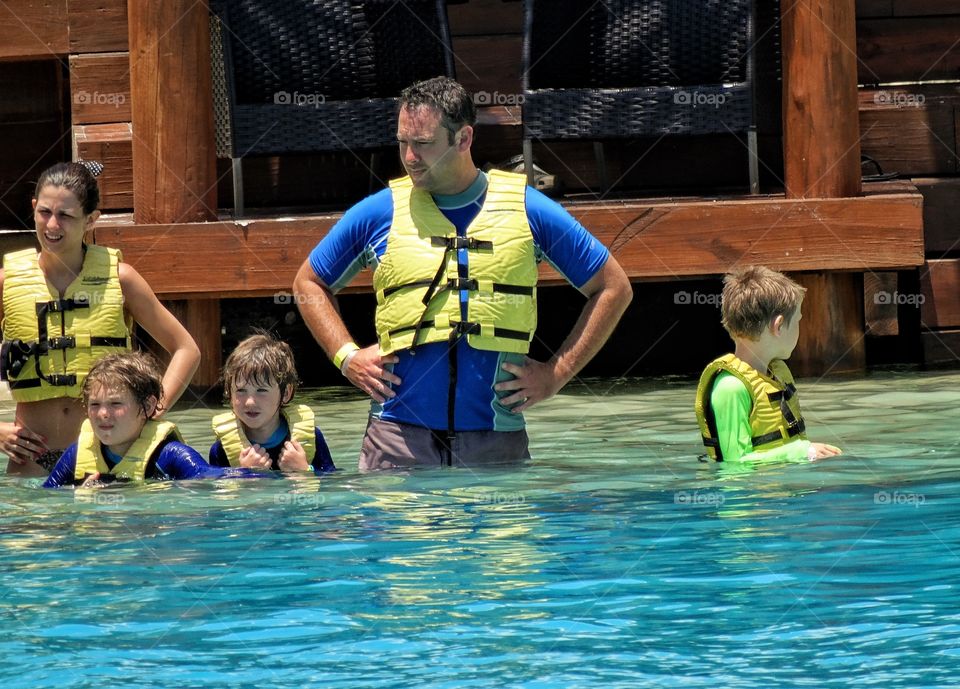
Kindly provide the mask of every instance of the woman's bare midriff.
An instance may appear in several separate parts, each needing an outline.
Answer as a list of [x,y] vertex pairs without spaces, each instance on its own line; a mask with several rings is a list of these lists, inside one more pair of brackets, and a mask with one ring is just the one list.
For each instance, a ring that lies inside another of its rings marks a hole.
[[[64,398],[58,398],[33,402],[22,402],[17,404],[15,417],[19,424],[44,438],[48,449],[61,451],[76,442],[81,424],[86,417],[83,405],[78,399]],[[34,462],[29,461],[22,465],[8,460],[7,473],[10,475],[47,477],[48,472]]]

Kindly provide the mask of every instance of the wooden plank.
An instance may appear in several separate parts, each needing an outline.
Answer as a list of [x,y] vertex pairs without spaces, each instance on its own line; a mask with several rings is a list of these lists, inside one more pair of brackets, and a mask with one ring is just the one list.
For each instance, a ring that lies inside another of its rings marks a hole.
[[47,59],[66,55],[69,51],[67,12],[67,0],[6,0],[0,3],[0,59]]
[[74,125],[100,123],[131,122],[131,108],[129,66],[129,53],[125,52],[85,55],[70,55],[71,97],[72,121]]
[[[200,364],[191,382],[191,387],[210,388],[218,384],[222,362],[221,333],[221,318],[220,303],[218,299],[193,299],[189,300],[171,300],[163,303],[184,326],[194,339],[201,351],[201,359]],[[169,356],[159,346],[151,349],[166,365],[169,361]]]
[[128,29],[127,0],[68,0],[68,15],[70,46],[70,52],[74,54],[119,51],[128,51]]
[[925,247],[928,257],[938,258],[947,252],[957,252],[960,248],[960,178],[915,178],[911,180],[923,196],[923,214]]
[[904,17],[930,16],[941,15],[956,15],[960,14],[960,7],[958,7],[956,0],[893,0],[893,16]]
[[[734,266],[758,263],[786,271],[895,269],[923,264],[921,197],[916,194],[883,194],[846,199],[792,200],[776,197],[757,199],[678,202],[575,204],[567,209],[613,251],[632,279],[656,279],[723,274]],[[97,225],[96,243],[123,249],[125,257],[162,295],[267,295],[289,290],[299,265],[340,216],[327,215],[230,222],[153,225]],[[559,284],[563,279],[544,264],[540,275],[546,284]],[[364,271],[353,284],[352,291],[369,290],[370,274]]]
[[902,175],[934,175],[953,174],[957,172],[957,153],[954,110],[960,103],[960,94],[955,86],[943,85],[916,85],[907,87],[867,88],[859,91],[860,125],[862,139],[861,150],[879,162],[885,172],[897,172]]
[[128,209],[133,207],[132,129],[130,123],[78,126],[73,128],[74,138],[74,158],[99,161],[104,164],[104,170],[98,181],[100,189],[102,210]]
[[521,2],[513,2],[509,0],[471,0],[458,4],[449,4],[447,10],[452,37],[467,36],[509,34],[521,34],[523,29],[523,7]]
[[793,198],[822,198],[856,196],[860,191],[860,137],[857,98],[857,56],[849,49],[856,41],[855,0],[807,0],[807,2],[784,3],[782,9],[784,156],[784,177],[787,196]]
[[955,366],[960,364],[960,330],[939,330],[935,331],[927,330],[921,333],[923,349],[924,363],[928,365],[946,365]]
[[521,93],[521,67],[522,41],[519,35],[502,35],[498,36],[462,36],[452,38],[455,57],[455,68],[458,81],[470,92],[475,94],[482,91],[515,97]]
[[960,43],[956,40],[960,33],[960,13],[954,16],[886,19],[868,19],[857,22],[857,38],[858,76],[859,83],[870,84],[905,81],[928,81],[938,79],[956,79],[960,74]]
[[168,0],[158,3],[147,0],[129,0],[132,126],[138,134],[133,140],[134,172],[134,211],[138,222],[173,222],[210,220],[215,217],[217,188],[208,9],[207,3],[188,0]]
[[922,324],[929,328],[941,328],[960,327],[960,259],[930,259],[920,274],[921,293],[920,295]]
[[797,345],[790,359],[790,366],[795,376],[819,376],[863,371],[865,367],[865,348],[863,326],[863,282],[861,273],[830,273],[818,272],[792,276],[807,289],[802,308],[803,321]]
[[898,281],[898,272],[870,271],[863,275],[864,286],[863,290],[864,320],[867,334],[871,336],[887,336],[899,334],[898,305],[893,295],[897,293]]
[[858,19],[864,18],[887,17],[893,16],[893,0],[856,0],[856,15]]

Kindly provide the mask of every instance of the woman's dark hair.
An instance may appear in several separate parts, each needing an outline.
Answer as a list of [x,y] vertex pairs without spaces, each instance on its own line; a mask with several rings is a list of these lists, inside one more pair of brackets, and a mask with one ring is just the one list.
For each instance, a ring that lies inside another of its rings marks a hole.
[[49,186],[66,188],[80,201],[84,215],[89,215],[98,209],[100,201],[100,196],[98,184],[94,175],[88,167],[82,163],[73,162],[57,163],[46,169],[40,176],[35,189],[34,199],[37,199],[44,188]]

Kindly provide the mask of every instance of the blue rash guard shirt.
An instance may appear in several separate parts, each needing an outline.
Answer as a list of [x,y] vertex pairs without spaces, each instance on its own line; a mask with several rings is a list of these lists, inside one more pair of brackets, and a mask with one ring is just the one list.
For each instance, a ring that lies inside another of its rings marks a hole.
[[[243,476],[244,472],[226,472],[222,469],[213,467],[207,464],[196,450],[175,440],[170,440],[154,451],[150,459],[144,478],[169,480],[238,477]],[[43,485],[46,489],[80,483],[74,479],[76,464],[77,447],[76,443],[66,449]],[[108,466],[112,469],[121,459],[101,444],[101,451]]]
[[[272,461],[272,470],[279,470],[279,458],[285,442],[289,440],[291,436],[286,419],[281,416],[281,423],[276,432],[264,443],[259,444],[268,454]],[[320,428],[315,428],[315,443],[316,451],[311,463],[315,474],[332,472],[336,470],[330,452]],[[208,460],[211,465],[217,467],[230,467],[230,462],[219,439],[211,447],[208,454]]]
[[[393,215],[392,191],[387,188],[352,206],[311,253],[309,259],[314,274],[336,294],[364,268],[376,269],[385,251]],[[396,396],[381,404],[371,403],[371,415],[382,420],[410,424],[435,430],[447,429],[448,365],[448,343],[440,342],[417,346],[415,356],[408,350],[395,352],[400,360],[391,369],[403,382],[394,389]],[[527,187],[525,203],[538,261],[545,259],[576,288],[581,288],[602,268],[609,256],[608,250],[561,206],[534,189]],[[467,344],[466,337],[457,342],[458,373],[455,398],[455,431],[515,431],[524,429],[524,418],[501,405],[493,384],[513,377],[500,368],[503,362],[523,364],[523,355],[474,349]],[[451,196],[433,195],[435,203],[461,236],[478,213],[486,197],[487,177],[481,173],[470,187],[460,194]],[[457,252],[461,271],[465,269],[468,251],[464,249]],[[461,302],[465,304],[468,292],[461,292]]]

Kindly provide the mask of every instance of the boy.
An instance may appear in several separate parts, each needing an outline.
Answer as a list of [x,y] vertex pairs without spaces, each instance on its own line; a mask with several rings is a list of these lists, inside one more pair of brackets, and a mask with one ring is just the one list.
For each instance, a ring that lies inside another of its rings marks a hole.
[[224,391],[233,410],[213,417],[213,429],[218,439],[209,450],[209,461],[213,466],[280,470],[286,472],[311,471],[315,473],[334,471],[335,467],[322,433],[314,424],[314,414],[307,405],[286,406],[294,395],[298,378],[289,344],[277,340],[267,333],[258,333],[243,340],[230,355],[224,365],[223,376]]
[[185,444],[173,423],[153,419],[162,409],[161,375],[154,361],[143,353],[123,353],[104,356],[91,369],[82,385],[82,399],[87,418],[82,424],[77,442],[67,448],[44,483],[44,487],[57,487],[65,485],[85,485],[116,480],[217,478],[225,475],[224,470],[211,468],[197,452]]
[[722,324],[735,342],[735,353],[723,356],[709,363],[701,376],[697,392],[696,411],[703,440],[709,456],[717,461],[783,461],[814,460],[841,454],[835,446],[808,442],[793,377],[784,361],[792,354],[798,340],[804,288],[780,273],[761,266],[750,266],[725,276],[722,298]]

